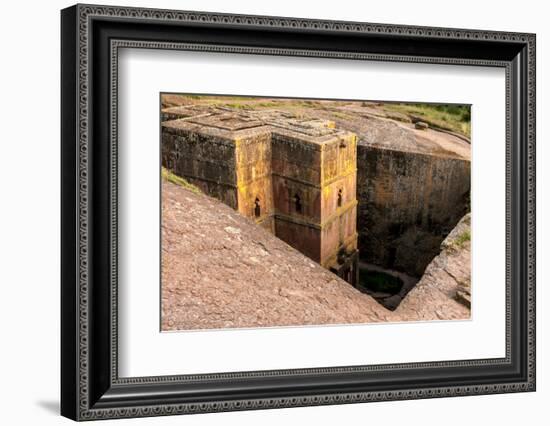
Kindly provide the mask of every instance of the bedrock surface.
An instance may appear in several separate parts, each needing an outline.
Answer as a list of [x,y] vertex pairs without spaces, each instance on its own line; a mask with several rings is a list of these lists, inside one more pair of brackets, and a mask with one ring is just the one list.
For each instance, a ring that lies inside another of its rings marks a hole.
[[358,154],[357,197],[359,201],[357,224],[359,239],[360,256],[364,261],[404,272],[410,275],[420,277],[429,263],[440,251],[440,244],[470,207],[470,161],[458,158],[395,150],[372,145],[358,145]]
[[[440,319],[468,319],[470,315],[471,260],[471,216],[467,213],[441,244],[441,253],[432,260],[421,279],[400,304],[395,312],[410,318],[414,317],[418,320],[431,320],[435,316]],[[424,308],[429,305],[429,310]]]
[[[368,323],[372,322],[464,318],[469,318],[469,310],[454,299],[454,295],[438,288],[436,284],[422,287],[422,292],[406,303],[415,290],[411,292],[395,312],[388,311],[369,296],[364,294],[229,207],[214,199],[168,182],[162,182],[162,330],[174,330],[330,324]],[[432,305],[432,299],[438,303]]]
[[[359,254],[362,261],[420,278],[428,264],[439,252],[441,243],[465,213],[470,210],[470,142],[467,136],[430,127],[418,129],[412,116],[390,110],[384,104],[368,102],[324,101],[304,101],[262,98],[241,100],[206,97],[200,100],[167,94],[163,99],[164,112],[166,120],[221,110],[228,117],[246,115],[251,123],[261,123],[278,129],[290,123],[316,123],[322,127],[330,123],[328,131],[347,131],[357,136],[356,183],[355,188],[344,188],[345,195],[355,191],[358,204],[356,210]],[[207,192],[225,201],[230,205],[236,204],[237,196],[224,185],[225,196],[220,195],[218,177],[235,174],[232,168],[222,168],[226,173],[214,170]],[[310,167],[307,156],[296,155],[297,151],[283,157],[285,162],[278,161],[280,156],[274,155],[275,164],[284,164],[292,170],[307,171]],[[254,186],[246,206],[249,212],[258,193],[265,195]],[[242,169],[263,170],[257,165],[245,165]],[[202,165],[206,155],[201,151],[198,156]],[[343,186],[335,183],[335,188]],[[289,235],[297,232],[290,230]],[[235,108],[234,101],[240,108]]]

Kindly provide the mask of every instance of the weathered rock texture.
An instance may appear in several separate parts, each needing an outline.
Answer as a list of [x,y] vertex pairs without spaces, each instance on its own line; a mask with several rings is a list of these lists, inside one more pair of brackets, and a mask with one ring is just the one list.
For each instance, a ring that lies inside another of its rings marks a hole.
[[[164,138],[163,163],[204,190],[250,217],[313,259],[345,276],[349,274],[354,277],[356,247],[363,261],[420,277],[428,264],[438,253],[441,242],[470,207],[470,145],[466,138],[430,129],[417,129],[410,116],[385,110],[371,103],[322,101],[304,102],[281,100],[251,99],[249,110],[205,104],[182,105],[162,109],[163,118],[169,120],[163,128],[165,134],[178,134],[179,138]],[[165,98],[166,104],[178,104],[178,97]],[[185,128],[188,135],[189,143],[181,143]],[[276,108],[261,108],[262,104],[271,104]]]
[[400,304],[395,312],[400,315],[418,320],[428,320],[433,319],[434,315],[439,319],[470,319],[471,248],[470,244],[470,214],[466,214],[458,224],[441,244],[441,253],[432,260],[421,279]]
[[[198,329],[362,323],[469,318],[469,310],[455,300],[453,292],[457,285],[449,281],[449,270],[457,276],[453,264],[464,254],[460,246],[456,252],[442,254],[446,260],[437,258],[432,262],[419,286],[411,291],[395,312],[390,312],[368,295],[361,292],[240,214],[217,200],[164,181],[162,187],[162,282],[161,327],[163,331]],[[461,271],[466,277],[469,260]]]
[[277,110],[268,110],[243,112],[226,108],[204,108],[200,106],[190,107],[173,107],[162,110],[163,117],[169,119],[162,124],[162,164],[175,174],[186,179],[203,191],[239,211],[312,259],[354,284],[357,276],[356,177],[356,136],[350,132],[334,129],[333,122],[312,118],[302,118]]
[[[402,113],[387,111],[373,103],[255,99],[233,106],[215,99],[182,105],[176,96],[163,97],[162,124],[162,165],[242,215],[210,198],[163,183],[163,329],[241,327],[469,318],[471,298],[469,284],[469,240],[457,246],[455,238],[469,223],[468,217],[445,239],[470,207],[470,145],[464,136],[437,131],[428,126],[414,126],[417,121]],[[363,262],[422,278],[393,313],[388,311],[366,296],[308,260],[303,254],[356,286],[358,256]],[[272,235],[275,235],[300,252],[293,249]]]
[[358,227],[360,252],[361,258],[370,263],[374,263],[389,269],[396,269],[415,276],[421,276],[429,262],[437,255],[441,242],[459,220],[469,209],[470,177],[470,162],[462,159],[382,148],[370,145],[360,145],[358,151]]
[[357,156],[357,182],[359,251],[362,260],[390,269],[398,270],[414,276],[420,277],[428,264],[439,252],[440,244],[464,214],[470,210],[470,144],[465,137],[429,129],[416,129],[410,118],[403,114],[386,111],[369,103],[352,103],[336,107],[329,103],[323,108],[314,108],[312,114],[317,117],[332,118],[337,128],[342,128],[355,133],[358,137]]
[[234,210],[214,199],[188,190],[168,182],[162,183],[162,330],[172,330],[325,324],[364,323],[395,320],[396,316],[384,308],[368,295],[364,294]]

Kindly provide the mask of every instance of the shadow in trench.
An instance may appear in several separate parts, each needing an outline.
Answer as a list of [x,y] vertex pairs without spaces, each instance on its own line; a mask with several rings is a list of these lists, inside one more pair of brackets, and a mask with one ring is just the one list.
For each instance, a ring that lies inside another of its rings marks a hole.
[[359,271],[359,280],[357,284],[357,288],[364,293],[368,294],[384,307],[390,310],[395,310],[411,289],[415,286],[419,279],[408,275],[402,272],[386,269],[376,265],[359,261],[358,265]]

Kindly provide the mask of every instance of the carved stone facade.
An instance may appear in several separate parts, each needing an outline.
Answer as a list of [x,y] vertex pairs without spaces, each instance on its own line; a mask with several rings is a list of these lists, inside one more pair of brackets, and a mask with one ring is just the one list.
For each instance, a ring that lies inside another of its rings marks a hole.
[[197,186],[205,193],[218,199],[251,219],[293,247],[354,285],[357,281],[357,210],[356,187],[357,163],[357,139],[354,133],[336,129],[332,121],[312,118],[300,118],[287,112],[275,110],[243,111],[227,108],[200,106],[164,108],[162,117],[162,165]]

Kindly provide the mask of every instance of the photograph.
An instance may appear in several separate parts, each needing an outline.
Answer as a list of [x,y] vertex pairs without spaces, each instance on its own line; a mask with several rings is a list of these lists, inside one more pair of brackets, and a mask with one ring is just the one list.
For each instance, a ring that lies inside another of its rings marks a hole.
[[471,105],[369,100],[309,99],[207,94],[160,93],[160,103],[161,271],[161,307],[160,330],[166,331],[363,324],[386,322],[471,320],[471,296],[471,142]]

